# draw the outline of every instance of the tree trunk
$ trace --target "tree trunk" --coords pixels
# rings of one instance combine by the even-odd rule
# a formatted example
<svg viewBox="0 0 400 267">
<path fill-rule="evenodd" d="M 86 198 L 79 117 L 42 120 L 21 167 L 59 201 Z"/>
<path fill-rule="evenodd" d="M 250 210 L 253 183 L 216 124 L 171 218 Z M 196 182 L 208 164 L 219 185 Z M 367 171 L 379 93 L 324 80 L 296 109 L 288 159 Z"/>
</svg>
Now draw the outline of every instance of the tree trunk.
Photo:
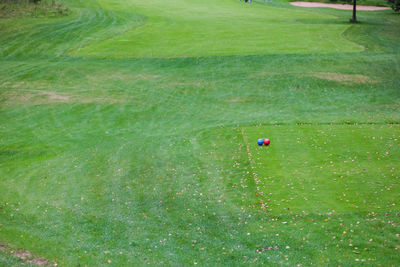
<svg viewBox="0 0 400 267">
<path fill-rule="evenodd" d="M 357 22 L 356 13 L 356 0 L 353 0 L 353 15 L 351 21 L 352 22 Z"/>
</svg>

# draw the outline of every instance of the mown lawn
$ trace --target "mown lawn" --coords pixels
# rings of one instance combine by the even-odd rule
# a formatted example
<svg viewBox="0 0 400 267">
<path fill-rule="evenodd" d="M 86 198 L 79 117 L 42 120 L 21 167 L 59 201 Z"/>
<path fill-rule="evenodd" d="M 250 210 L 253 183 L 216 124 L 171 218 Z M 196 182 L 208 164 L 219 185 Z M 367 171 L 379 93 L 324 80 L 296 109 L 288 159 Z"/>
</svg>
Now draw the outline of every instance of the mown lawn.
<svg viewBox="0 0 400 267">
<path fill-rule="evenodd" d="M 214 2 L 197 0 L 149 1 L 64 0 L 62 5 L 69 8 L 68 15 L 49 17 L 20 16 L 0 19 L 0 243 L 12 250 L 25 249 L 37 257 L 66 266 L 210 265 L 339 265 L 346 266 L 358 263 L 396 265 L 400 260 L 399 196 L 400 124 L 400 17 L 391 11 L 359 12 L 360 24 L 349 24 L 350 11 L 298 8 L 281 1 L 246 3 L 232 0 Z M 23 262 L 0 250 L 0 265 L 20 266 Z M 257 138 L 271 138 L 270 147 L 257 147 Z"/>
</svg>

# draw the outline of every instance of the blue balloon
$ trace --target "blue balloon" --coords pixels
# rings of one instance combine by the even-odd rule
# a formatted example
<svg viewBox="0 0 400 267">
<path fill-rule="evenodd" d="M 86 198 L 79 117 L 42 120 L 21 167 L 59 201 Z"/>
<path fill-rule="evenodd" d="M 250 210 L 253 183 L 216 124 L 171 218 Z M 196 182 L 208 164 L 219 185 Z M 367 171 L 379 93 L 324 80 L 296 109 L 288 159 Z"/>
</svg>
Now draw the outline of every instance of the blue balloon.
<svg viewBox="0 0 400 267">
<path fill-rule="evenodd" d="M 258 145 L 261 146 L 263 145 L 264 141 L 263 139 L 258 139 L 257 142 Z"/>
</svg>

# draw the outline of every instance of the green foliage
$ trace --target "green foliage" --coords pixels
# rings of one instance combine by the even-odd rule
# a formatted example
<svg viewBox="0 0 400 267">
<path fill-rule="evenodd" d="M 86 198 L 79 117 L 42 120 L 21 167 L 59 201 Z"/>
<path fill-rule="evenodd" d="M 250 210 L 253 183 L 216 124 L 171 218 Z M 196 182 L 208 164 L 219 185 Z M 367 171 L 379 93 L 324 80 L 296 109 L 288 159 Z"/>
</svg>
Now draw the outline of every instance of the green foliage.
<svg viewBox="0 0 400 267">
<path fill-rule="evenodd" d="M 389 5 L 390 5 L 395 12 L 399 12 L 400 10 L 400 0 L 388 0 Z"/>
</svg>

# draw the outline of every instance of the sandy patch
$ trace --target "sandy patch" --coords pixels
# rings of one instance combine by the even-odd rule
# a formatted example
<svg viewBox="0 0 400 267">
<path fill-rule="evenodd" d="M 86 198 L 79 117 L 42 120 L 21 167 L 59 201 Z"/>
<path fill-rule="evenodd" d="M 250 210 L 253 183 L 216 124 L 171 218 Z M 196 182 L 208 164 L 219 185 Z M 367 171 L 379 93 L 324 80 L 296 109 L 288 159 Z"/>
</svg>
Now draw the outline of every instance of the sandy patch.
<svg viewBox="0 0 400 267">
<path fill-rule="evenodd" d="M 345 10 L 351 10 L 353 9 L 353 5 L 347 4 L 333 4 L 329 3 L 311 2 L 304 2 L 298 1 L 300 2 L 290 2 L 290 4 L 294 6 L 305 7 L 321 7 L 338 9 Z M 390 7 L 367 6 L 358 5 L 357 6 L 357 10 L 364 11 L 374 11 L 390 9 Z"/>
<path fill-rule="evenodd" d="M 309 76 L 311 76 L 316 77 L 322 79 L 332 81 L 343 83 L 355 83 L 359 84 L 366 83 L 374 83 L 378 82 L 374 80 L 367 76 L 358 74 L 350 74 L 330 73 L 314 73 Z"/>
</svg>

